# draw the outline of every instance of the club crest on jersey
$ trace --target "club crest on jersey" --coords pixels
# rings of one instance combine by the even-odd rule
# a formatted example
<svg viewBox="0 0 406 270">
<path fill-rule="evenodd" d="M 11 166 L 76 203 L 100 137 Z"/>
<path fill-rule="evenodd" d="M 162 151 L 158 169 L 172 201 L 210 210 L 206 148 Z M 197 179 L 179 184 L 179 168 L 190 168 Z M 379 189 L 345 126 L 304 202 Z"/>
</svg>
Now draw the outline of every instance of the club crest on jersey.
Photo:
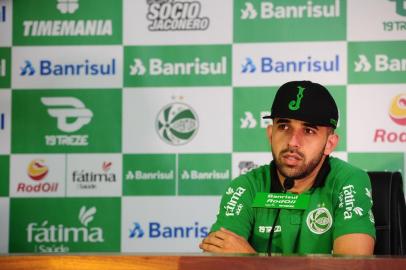
<svg viewBox="0 0 406 270">
<path fill-rule="evenodd" d="M 312 210 L 308 215 L 306 221 L 308 227 L 310 231 L 316 234 L 322 234 L 326 232 L 331 228 L 332 224 L 332 217 L 328 209 L 324 207 L 323 207 Z"/>
</svg>

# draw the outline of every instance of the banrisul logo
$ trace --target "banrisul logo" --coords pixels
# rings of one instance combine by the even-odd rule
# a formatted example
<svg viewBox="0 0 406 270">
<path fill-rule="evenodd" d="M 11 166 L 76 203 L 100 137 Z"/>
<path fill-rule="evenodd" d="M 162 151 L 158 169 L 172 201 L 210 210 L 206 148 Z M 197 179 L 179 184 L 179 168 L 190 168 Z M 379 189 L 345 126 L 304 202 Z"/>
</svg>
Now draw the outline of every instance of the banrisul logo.
<svg viewBox="0 0 406 270">
<path fill-rule="evenodd" d="M 120 204 L 119 200 L 113 199 L 15 199 L 11 204 L 12 214 L 10 222 L 14 226 L 10 233 L 10 252 L 67 252 L 90 251 L 119 251 L 120 241 L 119 221 L 120 219 Z M 20 215 L 25 212 L 30 215 Z"/>
<path fill-rule="evenodd" d="M 235 40 L 239 42 L 258 41 L 300 41 L 321 40 L 321 36 L 325 40 L 340 40 L 345 39 L 346 29 L 346 1 L 332 0 L 312 0 L 308 1 L 304 0 L 296 1 L 273 0 L 269 1 L 239 1 L 234 4 L 234 34 Z M 288 36 L 283 30 L 288 26 L 290 34 Z M 272 32 L 272 35 L 262 35 L 267 31 Z M 317 29 L 316 32 L 307 29 Z"/>
<path fill-rule="evenodd" d="M 12 145 L 13 151 L 22 153 L 37 152 L 108 152 L 121 151 L 121 139 L 115 136 L 121 136 L 121 122 L 116 120 L 121 118 L 121 91 L 105 89 L 102 91 L 84 90 L 62 90 L 54 91 L 50 90 L 26 91 L 22 94 L 13 92 L 13 130 L 14 134 L 22 134 L 16 136 Z M 30 140 L 25 139 L 26 134 L 30 134 Z M 42 119 L 39 123 L 36 119 Z M 102 133 L 102 137 L 98 136 Z"/>
<path fill-rule="evenodd" d="M 352 83 L 406 83 L 406 52 L 404 49 L 406 45 L 406 42 L 402 41 L 392 41 L 390 42 L 367 42 L 363 43 L 359 42 L 353 42 L 349 43 L 349 58 L 348 62 L 349 66 L 349 81 Z"/>
<path fill-rule="evenodd" d="M 282 1 L 270 1 L 262 2 L 256 8 L 253 3 L 249 2 L 245 2 L 245 8 L 241 9 L 241 14 L 240 18 L 243 20 L 251 20 L 255 19 L 270 20 L 275 20 L 308 18 L 325 18 L 340 17 L 340 0 L 336 0 L 331 4 L 316 4 L 315 1 L 308 1 L 303 4 L 290 5 L 284 4 L 278 4 Z"/>
<path fill-rule="evenodd" d="M 199 85 L 229 85 L 231 82 L 231 47 L 227 45 L 211 45 L 209 46 L 180 46 L 148 47 L 141 46 L 133 47 L 125 47 L 124 51 L 125 59 L 124 63 L 125 81 L 125 86 L 176 86 Z"/>
<path fill-rule="evenodd" d="M 93 62 L 89 59 L 85 59 L 81 62 L 77 63 L 68 62 L 70 63 L 57 62 L 50 59 L 42 59 L 35 63 L 31 60 L 24 60 L 20 65 L 20 76 L 33 76 L 35 75 L 43 77 L 47 77 L 56 76 L 56 77 L 67 76 L 71 77 L 74 76 L 84 76 L 88 77 L 105 76 L 112 76 L 116 75 L 117 69 L 116 59 L 112 58 L 104 63 L 97 62 Z"/>
<path fill-rule="evenodd" d="M 337 54 L 331 57 L 323 59 L 319 57 L 311 56 L 310 55 L 302 58 L 303 59 L 278 59 L 278 56 L 263 56 L 258 59 L 254 59 L 253 57 L 249 56 L 244 58 L 243 64 L 241 66 L 241 74 L 264 73 L 271 73 L 275 74 L 297 72 L 315 73 L 324 72 L 339 72 L 341 64 L 340 61 L 340 56 L 341 55 Z"/>
<path fill-rule="evenodd" d="M 121 35 L 122 21 L 121 17 L 122 5 L 121 0 L 118 4 L 115 0 L 104 0 L 100 1 L 90 0 L 30 0 L 28 1 L 17 1 L 13 2 L 13 26 L 14 24 L 13 38 L 14 42 L 19 45 L 32 44 L 36 45 L 45 44 L 117 44 L 121 42 Z M 98 13 L 93 13 L 94 6 L 98 6 Z"/>
<path fill-rule="evenodd" d="M 198 239 L 203 238 L 207 236 L 209 231 L 209 227 L 200 225 L 197 221 L 193 223 L 186 225 L 181 224 L 177 225 L 173 225 L 165 224 L 161 222 L 154 221 L 146 222 L 146 225 L 142 226 L 138 221 L 134 222 L 129 230 L 128 238 L 136 240 L 141 238 L 160 239 Z"/>
<path fill-rule="evenodd" d="M 231 156 L 228 154 L 180 154 L 178 160 L 179 195 L 219 195 L 223 193 L 231 178 Z"/>
<path fill-rule="evenodd" d="M 202 1 L 188 1 L 158 0 L 147 0 L 148 7 L 147 20 L 149 21 L 148 30 L 153 31 L 202 31 L 207 29 L 210 24 L 210 19 L 202 15 Z"/>
<path fill-rule="evenodd" d="M 174 145 L 183 145 L 191 141 L 198 132 L 199 124 L 198 116 L 192 107 L 184 103 L 174 102 L 176 103 L 171 103 L 162 108 L 158 114 L 156 120 L 156 129 L 159 136 L 162 140 L 169 144 Z"/>
<path fill-rule="evenodd" d="M 5 5 L 3 4 L 5 3 L 1 3 L 0 8 L 0 23 L 6 22 L 7 16 L 6 10 L 7 10 Z"/>
</svg>

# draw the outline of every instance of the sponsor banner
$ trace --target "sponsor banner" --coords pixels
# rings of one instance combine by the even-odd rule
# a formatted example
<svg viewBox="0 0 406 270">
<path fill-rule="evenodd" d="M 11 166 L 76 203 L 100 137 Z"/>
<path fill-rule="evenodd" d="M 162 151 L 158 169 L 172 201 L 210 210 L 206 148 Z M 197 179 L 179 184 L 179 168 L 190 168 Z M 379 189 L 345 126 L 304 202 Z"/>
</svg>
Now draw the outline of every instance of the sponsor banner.
<svg viewBox="0 0 406 270">
<path fill-rule="evenodd" d="M 8 197 L 9 195 L 9 181 L 10 177 L 9 176 L 10 172 L 9 171 L 10 165 L 9 156 L 7 155 L 0 155 L 0 197 Z"/>
<path fill-rule="evenodd" d="M 0 2 L 0 37 L 1 35 L 0 43 L 0 47 L 5 46 L 11 46 L 12 44 L 12 11 L 13 1 L 3 0 L 1 1 Z"/>
<path fill-rule="evenodd" d="M 124 17 L 124 44 L 129 45 L 149 45 L 198 44 L 219 44 L 232 43 L 232 0 L 222 0 L 220 4 L 217 0 L 186 0 L 172 1 L 168 0 L 158 1 L 153 1 L 143 0 L 139 1 L 123 0 L 124 7 L 123 11 Z"/>
<path fill-rule="evenodd" d="M 128 87 L 157 86 L 222 86 L 231 84 L 231 45 L 214 45 L 198 46 L 130 46 L 124 47 L 124 85 Z"/>
<path fill-rule="evenodd" d="M 234 88 L 233 103 L 233 151 L 238 152 L 265 152 L 270 151 L 269 142 L 266 131 L 267 126 L 273 123 L 271 119 L 263 119 L 263 116 L 270 115 L 271 106 L 276 92 L 279 87 L 244 87 Z M 336 151 L 346 151 L 346 88 L 343 86 L 336 86 L 324 85 L 328 88 L 335 100 L 339 109 L 339 118 L 338 127 L 336 131 L 340 138 Z"/>
<path fill-rule="evenodd" d="M 90 89 L 64 90 L 35 90 L 13 91 L 12 96 L 12 117 L 13 123 L 12 130 L 13 134 L 12 153 L 74 153 L 97 152 L 107 153 L 114 152 L 121 152 L 121 91 L 117 89 L 94 90 Z"/>
<path fill-rule="evenodd" d="M 201 252 L 198 246 L 201 241 L 208 235 L 211 226 L 214 222 L 220 200 L 220 197 L 214 196 L 206 197 L 164 197 L 123 197 L 123 206 L 121 232 L 121 252 Z"/>
<path fill-rule="evenodd" d="M 63 46 L 45 47 L 14 47 L 12 50 L 13 59 L 12 70 L 13 68 L 12 78 L 13 88 L 68 88 L 66 87 L 79 88 L 83 87 L 92 88 L 113 88 L 122 86 L 122 48 L 119 46 L 80 46 L 73 47 Z"/>
<path fill-rule="evenodd" d="M 179 154 L 179 161 L 178 166 L 179 170 L 178 174 L 179 184 L 179 195 L 219 195 L 223 194 L 232 177 L 231 172 L 231 154 Z"/>
<path fill-rule="evenodd" d="M 66 159 L 65 155 L 61 154 L 44 155 L 42 154 L 37 154 L 33 155 L 12 155 L 10 161 L 10 197 L 62 197 L 66 195 L 65 187 Z"/>
<path fill-rule="evenodd" d="M 378 85 L 352 85 L 348 86 L 348 108 L 347 113 L 352 116 L 348 120 L 348 152 L 387 152 L 391 151 L 395 152 L 404 151 L 406 147 L 406 84 Z"/>
<path fill-rule="evenodd" d="M 280 85 L 288 81 L 295 80 L 309 80 L 325 84 L 346 84 L 347 78 L 347 48 L 345 42 L 297 42 L 293 43 L 272 43 L 238 44 L 233 46 L 233 82 L 234 86 L 269 86 Z"/>
<path fill-rule="evenodd" d="M 406 83 L 406 41 L 389 41 L 387 42 L 349 42 L 348 46 L 349 50 L 348 63 L 350 63 L 348 67 L 348 79 L 351 84 L 389 83 Z"/>
<path fill-rule="evenodd" d="M 0 198 L 0 216 L 2 217 L 0 220 L 0 254 L 3 254 L 8 253 L 9 235 L 9 198 Z"/>
<path fill-rule="evenodd" d="M 10 88 L 10 81 L 11 75 L 10 77 L 11 71 L 10 67 L 11 63 L 11 49 L 9 48 L 0 48 L 0 90 L 1 92 L 1 88 Z"/>
<path fill-rule="evenodd" d="M 137 155 L 123 155 L 123 195 L 176 195 L 177 191 L 176 189 L 177 167 L 177 158 L 175 154 L 141 154 Z"/>
<path fill-rule="evenodd" d="M 109 155 L 105 154 L 71 154 L 67 156 L 67 196 L 75 197 L 116 196 L 121 196 L 121 190 L 122 160 L 120 154 L 113 154 Z"/>
<path fill-rule="evenodd" d="M 10 238 L 9 253 L 55 253 L 78 252 L 120 252 L 120 227 L 121 205 L 120 198 L 61 198 L 25 199 L 19 198 L 10 200 Z"/>
<path fill-rule="evenodd" d="M 218 153 L 231 152 L 231 92 L 231 87 L 219 87 L 201 88 L 195 87 L 193 88 L 154 88 L 124 89 L 123 106 L 123 153 L 179 153 L 186 152 Z"/>
<path fill-rule="evenodd" d="M 233 179 L 248 172 L 261 166 L 270 164 L 273 159 L 271 152 L 256 152 L 232 153 L 232 177 Z"/>
<path fill-rule="evenodd" d="M 406 2 L 403 0 L 382 0 L 378 1 L 360 0 L 348 0 L 348 28 L 348 40 L 354 41 L 383 40 L 406 40 Z"/>
<path fill-rule="evenodd" d="M 10 152 L 11 136 L 11 123 L 10 119 L 11 113 L 11 91 L 9 90 L 0 90 L 0 154 L 9 154 Z"/>
<path fill-rule="evenodd" d="M 122 40 L 122 2 L 113 0 L 88 0 L 84 1 L 74 0 L 13 0 L 13 41 L 14 45 L 71 45 L 94 44 L 120 44 Z M 97 6 L 97 12 L 94 11 Z"/>
<path fill-rule="evenodd" d="M 334 0 L 273 0 L 271 1 L 236 1 L 234 4 L 234 42 L 258 42 L 291 41 L 310 41 L 333 40 L 346 40 L 346 1 Z"/>
</svg>

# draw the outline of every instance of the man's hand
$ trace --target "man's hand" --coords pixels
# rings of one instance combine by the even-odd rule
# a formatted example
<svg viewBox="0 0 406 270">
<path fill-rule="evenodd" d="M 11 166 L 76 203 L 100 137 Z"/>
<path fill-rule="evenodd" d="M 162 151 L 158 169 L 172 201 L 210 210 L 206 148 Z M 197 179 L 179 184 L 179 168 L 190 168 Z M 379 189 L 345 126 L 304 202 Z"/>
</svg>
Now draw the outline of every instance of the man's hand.
<svg viewBox="0 0 406 270">
<path fill-rule="evenodd" d="M 199 245 L 199 248 L 206 252 L 225 253 L 257 253 L 250 245 L 247 240 L 231 231 L 224 228 L 222 228 L 218 231 L 210 233 Z"/>
</svg>

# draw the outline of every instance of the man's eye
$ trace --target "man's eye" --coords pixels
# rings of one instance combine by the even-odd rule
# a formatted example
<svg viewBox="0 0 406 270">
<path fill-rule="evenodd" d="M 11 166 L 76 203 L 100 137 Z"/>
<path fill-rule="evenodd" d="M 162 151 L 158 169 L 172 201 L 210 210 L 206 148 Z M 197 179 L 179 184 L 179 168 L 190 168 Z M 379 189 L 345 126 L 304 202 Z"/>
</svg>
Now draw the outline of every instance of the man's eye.
<svg viewBox="0 0 406 270">
<path fill-rule="evenodd" d="M 306 128 L 305 131 L 306 134 L 315 134 L 316 133 L 315 130 L 314 130 L 310 128 Z"/>
<path fill-rule="evenodd" d="M 285 124 L 281 124 L 277 127 L 281 130 L 284 130 L 288 129 L 288 126 Z"/>
</svg>

